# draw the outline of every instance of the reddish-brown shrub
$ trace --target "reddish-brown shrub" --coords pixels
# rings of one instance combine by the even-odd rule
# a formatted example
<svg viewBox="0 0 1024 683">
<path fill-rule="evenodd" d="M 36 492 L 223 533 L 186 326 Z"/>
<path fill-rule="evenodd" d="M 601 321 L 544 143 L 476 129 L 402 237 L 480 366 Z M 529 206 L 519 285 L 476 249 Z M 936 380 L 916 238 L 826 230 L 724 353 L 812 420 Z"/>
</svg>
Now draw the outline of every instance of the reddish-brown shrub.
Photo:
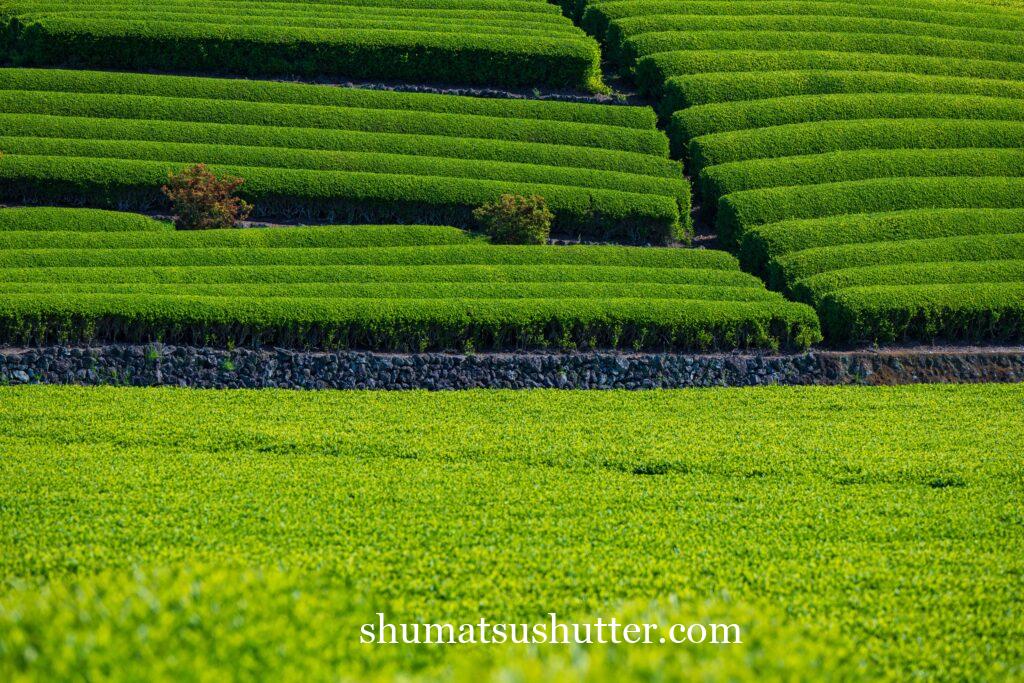
<svg viewBox="0 0 1024 683">
<path fill-rule="evenodd" d="M 247 218 L 253 207 L 242 199 L 234 196 L 234 192 L 244 183 L 244 179 L 232 177 L 219 178 L 207 169 L 204 164 L 198 164 L 178 173 L 170 172 L 168 183 L 162 187 L 163 192 L 172 202 L 175 227 L 184 230 L 195 230 L 236 227 Z"/>
</svg>

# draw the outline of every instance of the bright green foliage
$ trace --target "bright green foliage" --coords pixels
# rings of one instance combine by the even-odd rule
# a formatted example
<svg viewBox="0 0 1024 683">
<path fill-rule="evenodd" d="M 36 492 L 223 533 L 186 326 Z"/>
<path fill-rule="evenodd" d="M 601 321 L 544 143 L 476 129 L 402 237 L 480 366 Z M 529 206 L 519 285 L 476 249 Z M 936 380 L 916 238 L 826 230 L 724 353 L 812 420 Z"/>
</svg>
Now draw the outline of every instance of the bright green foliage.
<svg viewBox="0 0 1024 683">
<path fill-rule="evenodd" d="M 0 339 L 12 344 L 94 340 L 397 350 L 504 350 L 526 348 L 730 349 L 739 347 L 802 348 L 821 340 L 816 317 L 807 306 L 786 301 L 752 276 L 741 272 L 734 257 L 719 251 L 614 247 L 496 246 L 452 228 L 424 226 L 335 226 L 304 228 L 263 228 L 185 232 L 159 230 L 78 232 L 28 229 L 24 218 L 33 210 L 19 210 L 21 229 L 0 231 Z M 49 222 L 58 210 L 35 210 L 37 220 Z M 95 216 L 117 221 L 115 213 Z"/>
<path fill-rule="evenodd" d="M 683 150 L 691 138 L 716 133 L 821 121 L 855 121 L 863 119 L 952 119 L 959 120 L 1024 121 L 1024 102 L 1016 99 L 965 95 L 902 93 L 867 93 L 859 94 L 808 95 L 703 105 L 675 112 L 669 124 L 669 133 L 674 149 Z"/>
<path fill-rule="evenodd" d="M 103 94 L 144 95 L 159 97 L 214 99 L 263 103 L 299 104 L 396 111 L 414 111 L 473 115 L 514 119 L 532 119 L 601 124 L 649 130 L 655 123 L 653 112 L 649 108 L 621 106 L 593 106 L 553 101 L 459 97 L 433 94 L 309 85 L 297 83 L 215 78 L 154 78 L 149 75 L 112 72 L 29 69 L 0 69 L 0 83 L 4 90 L 67 92 Z"/>
<path fill-rule="evenodd" d="M 908 177 L 904 178 L 884 178 L 855 181 L 751 190 L 730 194 L 720 199 L 716 223 L 720 234 L 728 243 L 735 244 L 749 227 L 795 218 L 815 218 L 846 214 L 879 212 L 893 210 L 939 208 L 1024 208 L 1024 178 L 984 177 L 979 178 L 951 177 L 924 178 Z"/>
<path fill-rule="evenodd" d="M 0 578 L 0 678 L 64 679 L 87 671 L 104 678 L 182 680 L 199 667 L 212 678 L 367 680 L 372 675 L 453 680 L 693 680 L 795 680 L 908 678 L 1007 680 L 1020 677 L 1024 652 L 1019 437 L 1024 429 L 1024 391 L 1015 385 L 882 388 L 788 388 L 631 393 L 619 392 L 241 392 L 33 387 L 0 389 Z M 568 620 L 740 623 L 745 645 L 724 647 L 367 647 L 358 645 L 359 626 L 381 611 L 392 621 L 541 621 L 551 610 Z"/>
<path fill-rule="evenodd" d="M 851 121 L 823 121 L 775 126 L 701 136 L 689 141 L 688 156 L 692 171 L 698 172 L 705 167 L 740 161 L 818 154 L 827 152 L 865 150 L 941 149 L 947 150 L 1005 148 L 1024 149 L 1024 122 L 942 119 L 866 119 Z"/>
<path fill-rule="evenodd" d="M 4 231 L 52 231 L 60 233 L 79 232 L 117 232 L 128 233 L 142 231 L 169 231 L 174 228 L 169 222 L 155 220 L 138 214 L 90 209 L 80 209 L 37 207 L 0 208 L 0 240 L 12 239 L 4 235 Z"/>
<path fill-rule="evenodd" d="M 550 5 L 539 0 L 519 0 L 512 2 L 418 1 L 324 2 L 320 0 L 243 4 L 229 0 L 186 1 L 96 0 L 69 5 L 51 0 L 15 0 L 0 7 L 0 60 L 31 66 L 61 66 L 229 74 L 257 77 L 319 77 L 519 87 L 545 87 L 602 90 L 598 46 Z"/>
<path fill-rule="evenodd" d="M 662 243 L 685 238 L 689 223 L 689 188 L 677 163 L 667 160 L 667 138 L 654 128 L 653 112 L 640 108 L 363 91 L 331 87 L 126 74 L 12 69 L 0 70 L 0 116 L 3 120 L 0 202 L 85 203 L 105 208 L 165 209 L 160 189 L 168 173 L 199 163 L 209 164 L 213 172 L 245 179 L 239 195 L 257 208 L 254 217 L 292 218 L 312 222 L 400 222 L 472 225 L 471 210 L 506 193 L 544 196 L 555 215 L 554 231 L 635 242 Z"/>
<path fill-rule="evenodd" d="M 688 107 L 715 103 L 810 95 L 854 93 L 904 93 L 965 94 L 1018 99 L 1024 98 L 1024 82 L 944 76 L 890 73 L 879 71 L 804 71 L 736 72 L 688 75 L 670 78 L 665 84 L 661 108 L 668 113 Z"/>
<path fill-rule="evenodd" d="M 1018 178 L 1024 176 L 1024 147 L 1005 149 L 961 149 L 859 150 L 728 163 L 709 167 L 701 174 L 698 188 L 700 195 L 712 199 L 747 190 L 791 186 L 812 186 L 817 184 L 881 178 L 948 177 L 985 177 Z"/>
<path fill-rule="evenodd" d="M 816 306 L 829 341 L 842 344 L 878 343 L 941 339 L 947 341 L 1020 343 L 1024 338 L 1024 213 L 1021 209 L 948 209 L 944 210 L 912 210 L 872 214 L 854 214 L 817 219 L 784 221 L 754 227 L 743 236 L 741 253 L 748 266 L 766 274 L 770 284 Z"/>
<path fill-rule="evenodd" d="M 1010 42 L 996 42 L 956 39 L 894 33 L 890 34 L 873 32 L 833 32 L 827 29 L 827 19 L 817 31 L 781 30 L 742 30 L 666 31 L 640 34 L 624 42 L 618 56 L 623 63 L 631 64 L 638 58 L 649 54 L 685 50 L 823 50 L 891 54 L 916 54 L 925 56 L 962 58 L 1023 63 L 1024 59 L 1015 32 L 1007 32 L 1014 37 Z M 754 25 L 760 24 L 762 19 L 753 18 Z"/>
<path fill-rule="evenodd" d="M 1024 63 L 915 55 L 803 50 L 779 51 L 747 50 L 689 50 L 684 51 L 658 53 L 644 57 L 637 62 L 636 71 L 637 82 L 647 93 L 658 95 L 668 79 L 677 76 L 732 72 L 776 72 L 818 70 L 824 73 L 831 71 L 845 71 L 888 72 L 892 75 L 913 74 L 1024 81 Z"/>
<path fill-rule="evenodd" d="M 764 267 L 773 259 L 792 252 L 813 248 L 850 244 L 969 235 L 1016 233 L 1024 232 L 1024 207 L 1016 209 L 937 209 L 848 214 L 823 218 L 791 220 L 750 227 L 743 235 L 740 250 L 740 258 L 744 268 L 764 274 Z M 773 287 L 782 287 L 783 283 L 769 279 Z"/>
<path fill-rule="evenodd" d="M 844 268 L 907 263 L 988 261 L 1001 258 L 1016 259 L 1024 258 L 1024 232 L 1011 234 L 985 235 L 973 235 L 927 239 L 917 239 L 878 243 L 848 244 L 808 249 L 777 257 L 776 264 L 785 280 L 792 281 L 815 274 Z"/>
<path fill-rule="evenodd" d="M 1024 339 L 1024 284 L 1019 281 L 1007 283 L 973 283 L 853 287 L 826 295 L 817 307 L 831 339 L 840 343 L 888 342 L 921 339 L 938 339 L 956 342 L 1006 342 L 1018 344 Z"/>
<path fill-rule="evenodd" d="M 604 41 L 613 59 L 634 74 L 641 91 L 659 99 L 659 111 L 667 119 L 672 155 L 685 158 L 701 196 L 700 207 L 725 244 L 739 250 L 745 268 L 766 276 L 771 284 L 819 307 L 827 340 L 837 344 L 949 340 L 1022 342 L 1020 251 L 1012 246 L 1021 228 L 1019 210 L 1024 209 L 1024 50 L 1024 9 L 1019 2 L 927 0 L 893 3 L 803 0 L 592 0 L 581 13 L 583 27 Z"/>
</svg>

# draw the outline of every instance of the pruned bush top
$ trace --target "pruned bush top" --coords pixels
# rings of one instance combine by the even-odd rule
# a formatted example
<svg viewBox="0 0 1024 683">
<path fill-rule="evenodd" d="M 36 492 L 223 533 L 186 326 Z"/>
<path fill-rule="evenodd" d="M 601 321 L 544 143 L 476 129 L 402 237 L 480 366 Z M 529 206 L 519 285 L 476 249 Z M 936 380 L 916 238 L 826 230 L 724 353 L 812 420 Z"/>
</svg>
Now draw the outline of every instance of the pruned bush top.
<svg viewBox="0 0 1024 683">
<path fill-rule="evenodd" d="M 501 88 L 539 87 L 596 91 L 605 89 L 601 82 L 598 45 L 544 0 L 517 0 L 509 2 L 450 0 L 372 0 L 358 3 L 310 1 L 240 4 L 229 0 L 86 0 L 70 4 L 48 0 L 16 0 L 0 5 L 0 57 L 24 65 L 244 75 L 250 77 L 327 78 L 485 86 Z"/>
<path fill-rule="evenodd" d="M 169 174 L 202 162 L 216 175 L 244 178 L 237 195 L 255 206 L 253 217 L 313 222 L 428 223 L 475 227 L 472 210 L 505 194 L 543 196 L 553 215 L 554 232 L 606 240 L 663 243 L 685 238 L 689 228 L 690 191 L 679 164 L 668 159 L 667 137 L 655 128 L 655 116 L 649 108 L 389 92 L 299 84 L 81 71 L 0 69 L 0 183 L 0 201 L 11 203 L 76 203 L 98 208 L 165 209 L 160 189 Z"/>
<path fill-rule="evenodd" d="M 0 343 L 43 343 L 55 341 L 153 341 L 382 351 L 564 349 L 726 350 L 736 348 L 803 348 L 821 339 L 814 311 L 766 289 L 757 278 L 740 270 L 735 257 L 717 250 L 496 245 L 449 226 L 338 226 L 177 231 L 160 222 L 140 220 L 137 231 L 126 227 L 134 220 L 114 213 L 65 209 L 0 209 Z M 91 230 L 80 228 L 84 221 L 95 222 Z"/>
<path fill-rule="evenodd" d="M 1021 289 L 1024 285 L 1017 240 L 1024 190 L 1024 5 L 966 0 L 916 0 L 898 3 L 822 2 L 815 0 L 597 0 L 566 2 L 568 9 L 581 17 L 583 27 L 605 43 L 608 55 L 654 100 L 668 127 L 673 155 L 684 159 L 694 179 L 702 213 L 726 246 L 738 251 L 746 268 L 768 277 L 770 284 L 818 307 L 828 341 L 837 344 L 952 341 L 1024 342 Z"/>
</svg>

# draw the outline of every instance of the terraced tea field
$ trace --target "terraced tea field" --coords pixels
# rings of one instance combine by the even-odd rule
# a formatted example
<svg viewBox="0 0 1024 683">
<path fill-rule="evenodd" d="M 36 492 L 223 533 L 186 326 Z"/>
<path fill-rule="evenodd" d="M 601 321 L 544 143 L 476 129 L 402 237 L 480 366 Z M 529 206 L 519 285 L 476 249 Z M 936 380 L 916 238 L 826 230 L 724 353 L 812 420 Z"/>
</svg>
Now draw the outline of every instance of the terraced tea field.
<svg viewBox="0 0 1024 683">
<path fill-rule="evenodd" d="M 568 247 L 494 245 L 454 228 L 429 226 L 337 226 L 177 231 L 168 223 L 100 210 L 0 208 L 0 339 L 8 343 L 119 341 L 414 351 L 552 348 L 611 348 L 712 350 L 738 348 L 803 348 L 821 339 L 815 312 L 766 289 L 759 279 L 740 270 L 736 258 L 721 251 L 588 246 Z"/>
<path fill-rule="evenodd" d="M 202 161 L 218 172 L 245 178 L 241 194 L 258 208 L 255 215 L 335 222 L 398 222 L 471 225 L 470 210 L 504 193 L 541 194 L 556 215 L 554 230 L 637 241 L 663 242 L 683 238 L 689 221 L 689 189 L 678 164 L 667 159 L 668 144 L 649 109 L 371 91 L 294 84 L 70 71 L 0 69 L 0 151 L 0 201 L 77 202 L 99 207 L 148 209 L 165 206 L 159 189 L 168 173 Z"/>
<path fill-rule="evenodd" d="M 1014 382 L 1023 378 L 1024 282 L 1024 0 L 0 0 L 0 681 L 437 681 L 606 683 L 699 681 L 1024 681 L 1024 489 L 1021 471 L 1024 389 L 1008 385 L 614 391 L 618 387 L 799 383 Z M 736 642 L 590 637 L 614 622 L 669 632 L 735 627 Z M 327 387 L 492 387 L 462 392 L 282 390 Z M 537 633 L 554 618 L 577 636 L 555 645 Z M 419 643 L 364 637 L 383 621 Z M 498 390 L 494 387 L 588 386 L 612 391 Z M 509 627 L 504 642 L 474 629 L 485 623 Z"/>
<path fill-rule="evenodd" d="M 576 9 L 585 27 L 603 40 L 609 52 L 660 105 L 676 154 L 685 157 L 705 214 L 725 244 L 744 253 L 744 265 L 755 272 L 786 271 L 785 285 L 819 308 L 828 340 L 841 344 L 945 340 L 1021 342 L 1023 335 L 1019 242 L 1024 191 L 1024 6 L 926 0 L 904 3 L 646 0 L 594 1 Z M 815 251 L 801 256 L 774 250 L 792 229 L 800 233 L 793 240 Z M 792 281 L 828 271 L 826 290 Z M 978 216 L 1000 216 L 992 223 Z"/>
<path fill-rule="evenodd" d="M 9 51 L 19 65 L 88 67 L 121 70 L 154 70 L 270 77 L 334 78 L 477 85 L 497 87 L 536 87 L 602 90 L 598 45 L 545 0 L 494 1 L 490 0 L 247 0 L 91 0 L 71 4 L 52 0 L 13 0 L 0 5 L 0 53 Z"/>
</svg>

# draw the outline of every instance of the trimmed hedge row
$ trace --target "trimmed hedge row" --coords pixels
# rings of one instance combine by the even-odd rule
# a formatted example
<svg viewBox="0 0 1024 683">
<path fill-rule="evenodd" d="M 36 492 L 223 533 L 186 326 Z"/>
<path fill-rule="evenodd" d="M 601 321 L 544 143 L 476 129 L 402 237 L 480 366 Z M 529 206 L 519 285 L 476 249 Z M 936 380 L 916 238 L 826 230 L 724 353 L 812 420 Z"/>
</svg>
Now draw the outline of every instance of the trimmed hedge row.
<svg viewBox="0 0 1024 683">
<path fill-rule="evenodd" d="M 5 200 L 22 203 L 65 203 L 148 210 L 164 200 L 157 191 L 168 171 L 189 163 L 211 163 L 244 178 L 243 194 L 257 205 L 258 216 L 318 222 L 397 222 L 472 225 L 471 210 L 505 192 L 543 195 L 556 213 L 556 230 L 598 238 L 661 243 L 686 237 L 689 226 L 689 189 L 678 164 L 667 159 L 668 145 L 650 110 L 557 103 L 508 101 L 448 96 L 425 96 L 279 83 L 247 83 L 215 79 L 37 70 L 0 70 L 0 147 L 6 154 L 0 174 L 9 181 L 0 191 Z"/>
<path fill-rule="evenodd" d="M 145 13 L 148 21 L 180 23 L 208 26 L 215 25 L 234 26 L 254 24 L 296 29 L 319 29 L 333 31 L 370 30 L 374 29 L 383 30 L 451 34 L 461 33 L 478 35 L 501 34 L 513 34 L 518 37 L 537 36 L 552 38 L 564 37 L 575 40 L 580 37 L 572 24 L 548 22 L 521 23 L 500 19 L 452 17 L 437 13 L 422 13 L 418 16 L 400 16 L 389 17 L 372 14 L 354 14 L 333 16 L 324 16 L 221 13 L 213 14 L 201 10 L 188 14 L 158 11 Z M 124 20 L 123 10 L 95 11 L 59 11 L 60 20 L 95 21 Z M 43 20 L 57 16 L 56 12 L 22 14 L 17 18 L 24 24 L 37 19 Z"/>
<path fill-rule="evenodd" d="M 748 129 L 821 121 L 863 119 L 908 119 L 913 118 L 1024 121 L 1024 101 L 1013 99 L 964 95 L 924 94 L 878 94 L 866 93 L 805 96 L 711 104 L 678 111 L 673 113 L 668 130 L 674 153 L 682 154 L 689 140 L 703 135 Z"/>
<path fill-rule="evenodd" d="M 69 232 L 49 225 L 41 229 L 22 227 L 0 231 L 0 249 L 195 249 L 199 247 L 229 247 L 251 249 L 272 249 L 278 247 L 321 249 L 344 249 L 356 247 L 434 247 L 486 243 L 483 238 L 475 238 L 459 228 L 439 225 L 320 225 L 308 227 L 264 227 L 217 230 L 175 230 L 169 223 L 131 214 L 115 212 L 97 212 L 94 217 L 89 209 L 22 209 L 29 212 L 39 211 L 46 214 L 56 211 L 74 214 L 87 210 L 94 223 L 118 223 L 117 216 L 123 216 L 153 223 L 156 227 L 129 228 L 106 230 L 101 227 L 93 227 L 89 230 L 75 230 L 76 223 L 85 223 L 87 218 L 74 216 L 62 220 L 72 228 Z M 4 224 L 4 214 L 12 209 L 0 209 L 0 225 Z M 106 215 L 115 215 L 115 220 L 109 221 Z M 127 224 L 135 221 L 123 220 Z"/>
<path fill-rule="evenodd" d="M 951 41 L 988 44 L 1000 47 L 1024 45 L 1024 25 L 1010 30 L 879 18 L 830 15 L 789 15 L 753 14 L 740 16 L 688 14 L 677 11 L 670 14 L 624 17 L 610 23 L 604 37 L 606 44 L 614 50 L 623 51 L 626 59 L 637 56 L 627 43 L 642 44 L 645 36 L 675 32 L 687 33 L 748 31 L 761 33 L 780 32 L 810 33 L 829 32 L 843 36 L 871 35 L 889 37 L 931 38 Z M 641 49 L 643 54 L 667 51 Z M 668 37 L 664 37 L 656 44 L 664 44 Z"/>
<path fill-rule="evenodd" d="M 556 216 L 553 227 L 558 232 L 582 234 L 632 242 L 668 242 L 686 237 L 676 197 L 641 195 L 611 190 L 486 180 L 369 173 L 213 165 L 213 172 L 247 179 L 238 194 L 256 205 L 254 216 L 296 218 L 311 222 L 367 223 L 411 223 L 472 225 L 471 210 L 505 193 L 544 196 Z M 144 210 L 164 205 L 160 190 L 169 170 L 179 170 L 187 164 L 117 159 L 7 155 L 0 157 L 0 199 L 16 203 L 79 203 L 97 207 Z"/>
<path fill-rule="evenodd" d="M 830 216 L 824 218 L 789 220 L 751 227 L 744 232 L 738 253 L 744 268 L 768 277 L 771 287 L 781 289 L 786 285 L 769 266 L 771 260 L 789 253 L 819 247 L 970 235 L 1024 233 L 1024 209 L 993 209 L 956 208 L 952 209 L 921 209 L 875 213 L 864 213 Z"/>
<path fill-rule="evenodd" d="M 334 248 L 432 246 L 471 244 L 484 241 L 456 228 L 437 226 L 372 226 L 368 225 L 264 228 L 209 231 L 176 231 L 161 221 L 152 221 L 158 228 L 127 228 L 110 231 L 102 227 L 87 231 L 64 232 L 51 227 L 40 230 L 30 228 L 0 230 L 0 249 L 10 250 L 27 249 L 136 249 L 151 248 L 192 250 L 201 247 L 228 247 L 254 249 L 269 249 L 279 247 Z M 0 226 L 4 220 L 0 209 Z"/>
<path fill-rule="evenodd" d="M 957 236 L 928 239 L 916 239 L 875 243 L 849 244 L 808 249 L 779 256 L 774 260 L 782 278 L 791 285 L 801 279 L 825 272 L 849 268 L 913 263 L 987 261 L 1001 259 L 1024 259 L 1024 233 Z"/>
<path fill-rule="evenodd" d="M 956 76 L 979 79 L 998 79 L 1024 82 L 1024 63 L 914 55 L 802 50 L 785 51 L 747 50 L 695 50 L 658 53 L 640 58 L 635 69 L 637 83 L 643 93 L 657 96 L 661 95 L 664 83 L 671 77 L 708 73 L 747 72 L 777 72 L 810 70 L 833 71 L 871 71 L 938 76 Z"/>
<path fill-rule="evenodd" d="M 157 220 L 137 214 L 93 209 L 76 209 L 41 207 L 12 207 L 0 209 L 0 240 L 11 240 L 10 233 L 30 231 L 42 238 L 47 237 L 37 231 L 70 232 L 112 232 L 169 231 L 174 228 L 170 222 Z"/>
<path fill-rule="evenodd" d="M 0 90 L 0 111 L 17 114 L 36 114 L 98 118 L 135 119 L 290 127 L 298 127 L 385 133 L 415 134 L 521 141 L 612 149 L 664 156 L 669 152 L 665 135 L 653 128 L 643 130 L 618 126 L 533 119 L 506 118 L 430 112 L 329 107 L 317 105 L 286 104 L 171 97 L 97 93 L 68 93 L 56 91 L 30 91 Z"/>
<path fill-rule="evenodd" d="M 688 147 L 689 164 L 694 173 L 707 166 L 725 163 L 863 149 L 885 150 L 906 149 L 1010 148 L 1024 148 L 1024 122 L 958 120 L 954 119 L 867 119 L 863 120 L 821 121 L 707 135 L 691 140 Z"/>
<path fill-rule="evenodd" d="M 918 340 L 1024 341 L 1024 277 L 1024 114 L 1024 14 L 987 5 L 966 5 L 938 0 L 910 0 L 900 3 L 776 0 L 594 0 L 583 14 L 582 26 L 603 40 L 615 62 L 633 70 L 642 92 L 658 98 L 660 113 L 667 118 L 672 154 L 686 158 L 707 212 L 717 210 L 716 229 L 722 243 L 738 249 L 745 268 L 767 277 L 771 284 L 819 307 L 828 339 L 835 343 Z M 957 300 L 955 291 L 980 282 L 980 294 Z"/>
<path fill-rule="evenodd" d="M 954 6 L 943 0 L 930 3 L 904 2 L 897 6 L 834 1 L 820 2 L 765 0 L 749 1 L 707 0 L 602 0 L 591 3 L 583 15 L 582 26 L 594 35 L 604 38 L 611 22 L 643 17 L 681 15 L 720 15 L 734 17 L 749 15 L 771 16 L 776 15 L 874 18 L 998 29 L 1011 31 L 1024 29 L 1024 20 L 1017 14 L 994 14 L 989 7 L 960 4 Z"/>
<path fill-rule="evenodd" d="M 516 34 L 511 27 L 505 34 L 457 33 L 366 28 L 335 30 L 278 25 L 271 17 L 265 23 L 225 24 L 151 20 L 146 15 L 152 5 L 139 5 L 131 15 L 140 20 L 72 18 L 46 14 L 18 20 L 19 7 L 5 12 L 7 19 L 0 50 L 16 66 L 62 66 L 203 73 L 228 73 L 253 77 L 332 77 L 499 86 L 573 88 L 594 91 L 603 90 L 599 69 L 600 53 L 595 42 L 583 34 L 548 36 Z"/>
<path fill-rule="evenodd" d="M 687 50 L 824 50 L 891 54 L 913 54 L 927 56 L 962 58 L 1024 63 L 1024 52 L 1016 45 L 911 35 L 814 31 L 776 31 L 751 29 L 732 31 L 719 30 L 680 32 L 669 31 L 650 33 L 634 36 L 623 42 L 618 59 L 631 66 L 635 60 L 646 55 L 664 52 Z"/>
<path fill-rule="evenodd" d="M 779 299 L 773 302 L 701 302 L 641 299 L 441 300 L 331 300 L 218 298 L 112 295 L 14 295 L 0 298 L 0 337 L 13 343 L 34 344 L 99 340 L 136 343 L 154 342 L 228 346 L 287 346 L 301 348 L 348 349 L 352 348 L 407 352 L 457 349 L 494 350 L 545 348 L 626 348 L 648 350 L 710 350 L 736 348 L 804 348 L 820 339 L 818 319 L 809 307 Z"/>
<path fill-rule="evenodd" d="M 533 119 L 610 125 L 649 130 L 654 128 L 656 121 L 653 111 L 648 107 L 616 106 L 538 100 L 461 97 L 424 93 L 411 93 L 292 83 L 199 77 L 175 77 L 127 73 L 39 69 L 0 69 L 0 90 L 16 90 L 135 95 L 243 101 L 259 103 L 298 104 L 384 110 L 415 111 L 521 119 Z"/>
<path fill-rule="evenodd" d="M 798 218 L 813 218 L 852 213 L 864 213 L 921 208 L 1024 208 L 1024 178 L 954 178 L 891 178 L 752 190 L 730 194 L 720 199 L 716 220 L 719 236 L 726 243 L 735 246 L 748 228 L 757 225 Z"/>
<path fill-rule="evenodd" d="M 8 136 L 194 143 L 222 145 L 241 145 L 254 148 L 270 147 L 345 152 L 386 153 L 403 155 L 498 161 L 549 166 L 619 171 L 637 175 L 680 178 L 683 172 L 678 163 L 659 156 L 597 148 L 485 139 L 316 129 L 245 125 L 114 119 L 0 113 L 0 129 Z"/>
<path fill-rule="evenodd" d="M 835 71 L 801 70 L 793 71 L 711 73 L 672 77 L 665 82 L 660 107 L 666 115 L 683 108 L 705 104 L 810 95 L 853 93 L 904 93 L 965 94 L 1016 99 L 1024 99 L 1024 82 L 951 76 L 937 76 L 876 71 Z"/>
<path fill-rule="evenodd" d="M 35 283 L 3 282 L 2 287 L 5 295 L 24 294 L 59 294 L 69 296 L 84 294 L 129 295 L 138 297 L 161 296 L 184 296 L 200 298 L 309 299 L 344 300 L 351 299 L 408 300 L 425 299 L 494 299 L 503 300 L 526 299 L 632 299 L 698 301 L 779 301 L 779 295 L 760 286 L 738 287 L 710 287 L 702 285 L 660 285 L 626 282 L 597 283 L 564 281 L 551 283 L 320 283 L 258 285 L 250 284 L 179 284 Z"/>
<path fill-rule="evenodd" d="M 698 182 L 699 194 L 710 201 L 735 192 L 764 188 L 831 183 L 879 178 L 946 176 L 971 177 L 1024 177 L 1024 148 L 1009 149 L 931 149 L 863 150 L 832 152 L 823 154 L 742 161 L 708 167 L 701 172 Z"/>
<path fill-rule="evenodd" d="M 799 280 L 794 284 L 793 294 L 802 301 L 818 301 L 828 294 L 848 288 L 887 285 L 921 285 L 987 283 L 1024 283 L 1024 260 L 1007 259 L 963 262 L 933 262 L 847 268 L 822 273 Z"/>
<path fill-rule="evenodd" d="M 843 344 L 887 343 L 920 340 L 959 342 L 1020 343 L 1024 338 L 1024 284 L 1019 283 L 982 283 L 884 286 L 851 288 L 830 294 L 823 299 L 819 307 L 823 326 L 830 341 Z"/>
<path fill-rule="evenodd" d="M 390 266 L 517 265 L 572 265 L 725 270 L 738 270 L 738 260 L 726 252 L 694 249 L 663 249 L 581 246 L 556 248 L 544 246 L 499 246 L 487 244 L 365 248 L 295 247 L 251 248 L 225 247 L 198 247 L 187 251 L 187 263 L 182 264 L 184 250 L 166 247 L 106 249 L 7 249 L 0 252 L 0 268 L 61 267 L 256 266 L 284 265 L 293 266 Z"/>
<path fill-rule="evenodd" d="M 614 247 L 494 246 L 444 227 L 325 226 L 310 228 L 261 228 L 191 232 L 159 231 L 83 232 L 21 229 L 0 231 L 0 341 L 11 343 L 114 341 L 261 345 L 406 351 L 429 350 L 507 350 L 521 348 L 608 348 L 721 350 L 732 348 L 803 348 L 821 339 L 816 317 L 808 306 L 787 301 L 741 270 L 735 257 L 719 251 Z M 61 209 L 18 212 L 43 222 Z M 413 239 L 416 246 L 380 246 Z"/>
<path fill-rule="evenodd" d="M 580 188 L 600 188 L 640 194 L 662 195 L 676 198 L 681 209 L 688 211 L 690 189 L 684 178 L 670 179 L 610 171 L 573 168 L 561 168 L 526 164 L 386 154 L 346 153 L 290 149 L 132 141 L 125 142 L 0 136 L 0 149 L 9 154 L 33 156 L 106 158 L 188 163 L 227 164 L 241 166 L 292 169 L 363 172 L 379 174 L 481 179 L 509 182 L 540 183 Z"/>
<path fill-rule="evenodd" d="M 125 284 L 141 283 L 238 284 L 295 284 L 485 282 L 505 283 L 596 282 L 652 283 L 709 287 L 764 287 L 761 281 L 737 268 L 724 270 L 696 267 L 658 267 L 626 265 L 532 264 L 488 264 L 485 256 L 476 262 L 439 265 L 336 265 L 324 266 L 263 264 L 250 266 L 150 266 L 26 267 L 0 268 L 0 282 L 37 283 L 66 282 L 70 283 Z"/>
</svg>

